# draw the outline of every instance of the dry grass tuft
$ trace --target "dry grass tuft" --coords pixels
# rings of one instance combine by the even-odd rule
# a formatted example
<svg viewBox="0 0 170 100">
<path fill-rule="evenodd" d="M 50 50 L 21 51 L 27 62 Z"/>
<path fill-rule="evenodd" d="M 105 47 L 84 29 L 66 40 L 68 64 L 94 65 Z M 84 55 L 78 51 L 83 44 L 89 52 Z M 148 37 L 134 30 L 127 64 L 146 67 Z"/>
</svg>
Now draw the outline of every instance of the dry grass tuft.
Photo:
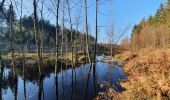
<svg viewBox="0 0 170 100">
<path fill-rule="evenodd" d="M 126 82 L 120 84 L 127 90 L 118 95 L 118 98 L 121 100 L 170 100 L 170 49 L 159 49 L 161 50 L 156 50 L 153 52 L 148 51 L 135 53 L 129 52 L 129 51 L 123 54 L 122 55 L 122 59 L 124 63 L 123 68 L 126 73 L 128 73 L 128 78 Z"/>
</svg>

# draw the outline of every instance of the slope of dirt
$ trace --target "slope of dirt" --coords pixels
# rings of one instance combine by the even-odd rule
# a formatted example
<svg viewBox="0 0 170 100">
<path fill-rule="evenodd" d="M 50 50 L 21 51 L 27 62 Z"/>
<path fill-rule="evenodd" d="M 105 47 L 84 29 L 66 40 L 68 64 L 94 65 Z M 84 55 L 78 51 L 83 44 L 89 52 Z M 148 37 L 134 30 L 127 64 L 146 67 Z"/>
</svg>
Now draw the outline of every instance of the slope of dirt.
<svg viewBox="0 0 170 100">
<path fill-rule="evenodd" d="M 141 100 L 170 100 L 170 49 L 166 49 L 162 50 L 156 50 L 152 52 L 150 51 L 143 53 L 145 52 L 138 52 L 138 54 L 133 53 L 128 51 L 121 55 L 123 56 L 121 57 L 124 63 L 123 67 L 124 71 L 128 74 L 128 78 L 126 82 L 121 83 L 121 84 L 126 90 L 123 92 L 117 95 L 119 100 L 136 100 L 134 99 Z M 108 92 L 104 93 L 107 94 L 108 94 Z"/>
</svg>

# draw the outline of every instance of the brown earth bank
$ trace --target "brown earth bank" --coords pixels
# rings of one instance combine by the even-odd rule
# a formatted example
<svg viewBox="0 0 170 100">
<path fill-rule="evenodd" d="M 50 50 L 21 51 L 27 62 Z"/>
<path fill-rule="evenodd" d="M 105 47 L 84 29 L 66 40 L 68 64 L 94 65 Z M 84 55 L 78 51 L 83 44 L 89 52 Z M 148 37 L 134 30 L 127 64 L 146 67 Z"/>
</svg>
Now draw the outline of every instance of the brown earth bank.
<svg viewBox="0 0 170 100">
<path fill-rule="evenodd" d="M 126 81 L 121 83 L 121 84 L 125 89 L 126 90 L 120 93 L 116 93 L 113 88 L 109 88 L 106 92 L 99 94 L 99 96 L 95 99 L 103 99 L 124 100 L 170 100 L 170 49 L 160 49 L 158 50 L 141 50 L 137 52 L 134 52 L 128 51 L 122 54 L 121 57 L 120 57 L 123 62 L 123 66 L 122 67 L 125 72 L 128 76 Z"/>
</svg>

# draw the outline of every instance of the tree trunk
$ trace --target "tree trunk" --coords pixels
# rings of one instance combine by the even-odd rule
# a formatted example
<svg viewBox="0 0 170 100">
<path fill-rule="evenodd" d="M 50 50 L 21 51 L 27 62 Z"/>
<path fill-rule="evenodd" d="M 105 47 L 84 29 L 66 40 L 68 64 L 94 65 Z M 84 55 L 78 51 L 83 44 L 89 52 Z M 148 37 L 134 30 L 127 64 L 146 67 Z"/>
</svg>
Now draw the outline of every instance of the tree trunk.
<svg viewBox="0 0 170 100">
<path fill-rule="evenodd" d="M 93 72 L 94 88 L 94 93 L 96 97 L 96 77 L 95 79 L 96 71 L 96 57 L 97 43 L 98 29 L 98 21 L 97 23 L 98 19 L 98 14 L 97 16 L 98 12 L 97 14 L 98 10 L 98 0 L 96 0 L 96 31 L 95 44 L 94 55 L 94 59 Z"/>
<path fill-rule="evenodd" d="M 88 20 L 87 16 L 88 18 L 87 13 L 87 0 L 84 0 L 85 4 L 85 9 L 86 23 L 86 62 L 88 57 L 89 64 L 90 63 L 91 63 L 89 52 L 89 42 L 88 29 Z"/>
<path fill-rule="evenodd" d="M 44 0 L 41 0 L 41 12 L 40 10 L 41 16 L 41 22 L 42 20 L 41 25 L 41 33 L 40 34 L 41 42 L 40 51 L 41 49 L 40 54 L 41 58 L 43 58 L 43 43 L 44 45 L 43 40 L 44 36 L 43 23 L 44 25 L 43 20 L 43 16 L 44 4 Z"/>
<path fill-rule="evenodd" d="M 38 32 L 38 24 L 37 19 L 38 21 L 37 14 L 37 1 L 35 0 L 33 1 L 34 11 L 34 32 L 36 41 L 37 51 L 37 58 L 38 62 L 39 74 L 41 75 L 42 74 L 41 71 L 41 62 L 42 60 L 41 55 L 40 44 L 41 46 L 40 36 Z"/>
<path fill-rule="evenodd" d="M 73 48 L 74 50 L 73 45 L 73 41 L 74 43 L 73 38 L 72 25 L 71 12 L 69 1 L 67 0 L 68 11 L 69 15 L 69 20 L 70 26 L 71 38 L 71 47 L 72 59 L 72 68 L 73 66 Z"/>
<path fill-rule="evenodd" d="M 95 29 L 96 33 L 95 40 L 94 53 L 94 63 L 96 63 L 96 55 L 97 45 L 97 41 L 98 29 L 98 23 L 97 22 L 98 18 L 97 14 L 98 10 L 98 0 L 96 0 L 96 31 Z"/>
<path fill-rule="evenodd" d="M 56 21 L 56 39 L 55 48 L 56 46 L 55 51 L 55 60 L 56 58 L 55 67 L 55 78 L 57 76 L 57 72 L 58 62 L 58 35 L 59 31 L 58 27 L 59 13 L 59 6 L 60 0 L 57 0 L 56 4 L 57 8 L 57 12 Z"/>
<path fill-rule="evenodd" d="M 12 65 L 13 72 L 15 75 L 14 62 L 15 58 L 14 60 L 14 54 L 13 41 L 13 19 L 14 15 L 12 15 L 13 13 L 13 6 L 11 1 L 10 8 L 10 24 L 9 22 L 10 26 L 10 44 L 9 51 L 11 54 L 12 62 L 11 66 Z"/>
</svg>

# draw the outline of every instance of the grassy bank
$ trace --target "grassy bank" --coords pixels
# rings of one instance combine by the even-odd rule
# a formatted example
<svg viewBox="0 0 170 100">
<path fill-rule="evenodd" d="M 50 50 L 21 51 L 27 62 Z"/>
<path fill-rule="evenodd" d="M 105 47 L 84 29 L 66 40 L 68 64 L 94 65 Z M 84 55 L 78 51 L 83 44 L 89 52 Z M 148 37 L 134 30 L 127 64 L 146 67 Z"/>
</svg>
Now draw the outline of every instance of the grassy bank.
<svg viewBox="0 0 170 100">
<path fill-rule="evenodd" d="M 26 60 L 25 63 L 28 64 L 36 64 L 37 62 L 37 53 L 35 52 L 32 52 L 28 53 L 24 53 L 24 56 Z M 53 53 L 48 52 L 44 52 L 43 55 L 43 61 L 41 61 L 45 63 L 48 62 L 53 62 L 54 64 L 55 60 L 55 54 Z M 63 62 L 63 63 L 67 62 L 68 65 L 70 65 L 72 61 L 72 53 L 68 53 L 66 56 L 64 53 L 62 60 L 60 54 L 59 55 L 59 62 Z M 23 54 L 21 53 L 14 53 L 15 57 L 15 59 L 16 65 L 20 65 L 22 63 L 23 59 Z M 77 53 L 77 58 L 76 58 L 77 60 L 75 61 L 75 57 L 73 54 L 73 63 L 74 61 L 76 65 L 77 64 L 85 62 L 86 58 L 85 60 L 85 56 L 81 55 L 78 55 Z M 12 57 L 11 59 L 11 54 L 6 52 L 3 52 L 2 55 L 2 57 L 7 63 L 11 61 Z M 91 60 L 92 61 L 93 61 L 92 57 Z"/>
<path fill-rule="evenodd" d="M 163 49 L 159 50 L 155 50 L 152 52 L 149 50 L 137 52 L 126 52 L 123 54 L 122 54 L 120 58 L 123 60 L 123 69 L 127 74 L 128 72 L 128 77 L 126 81 L 121 83 L 121 84 L 126 90 L 121 93 L 115 93 L 113 89 L 108 90 L 110 91 L 105 92 L 103 96 L 108 96 L 108 94 L 114 98 L 112 99 L 125 100 L 170 100 L 170 49 Z M 112 96 L 115 95 L 117 96 Z"/>
</svg>

